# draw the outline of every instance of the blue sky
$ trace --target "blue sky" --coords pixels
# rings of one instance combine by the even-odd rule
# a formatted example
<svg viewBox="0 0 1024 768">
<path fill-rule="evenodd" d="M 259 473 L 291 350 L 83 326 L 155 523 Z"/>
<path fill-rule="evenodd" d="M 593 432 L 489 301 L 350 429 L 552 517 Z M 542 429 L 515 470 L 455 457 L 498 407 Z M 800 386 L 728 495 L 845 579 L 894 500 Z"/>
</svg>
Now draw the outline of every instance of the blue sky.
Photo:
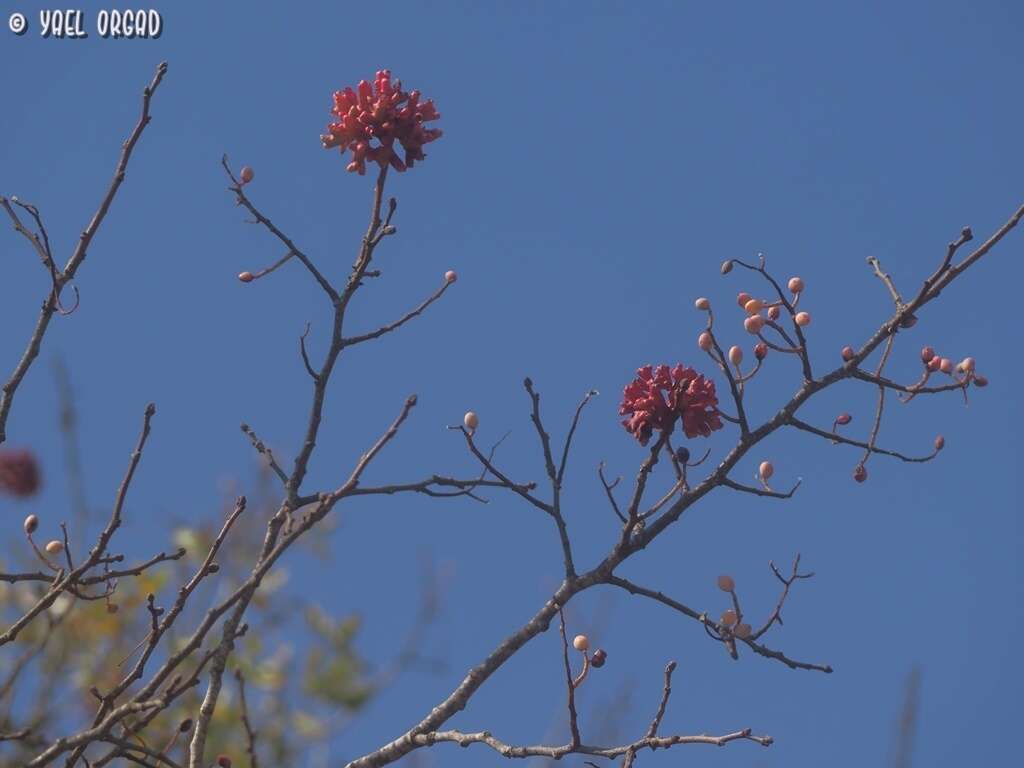
<svg viewBox="0 0 1024 768">
<path fill-rule="evenodd" d="M 613 543 L 617 527 L 593 472 L 598 460 L 630 479 L 644 454 L 617 423 L 620 390 L 643 362 L 708 364 L 694 345 L 701 323 L 692 299 L 708 295 L 736 341 L 749 345 L 732 301 L 738 290 L 759 290 L 747 275 L 719 275 L 721 260 L 764 252 L 779 277 L 803 276 L 812 356 L 820 371 L 876 329 L 891 305 L 864 258 L 876 254 L 907 294 L 932 270 L 964 224 L 986 236 L 1022 202 L 1020 6 L 1013 3 L 592 3 L 292 4 L 164 3 L 165 32 L 158 41 L 40 40 L 32 2 L 0 8 L 28 12 L 35 27 L 26 36 L 0 35 L 0 67 L 5 73 L 0 191 L 38 204 L 63 259 L 106 188 L 120 142 L 136 119 L 139 91 L 163 58 L 171 66 L 123 188 L 80 273 L 81 309 L 56 322 L 9 420 L 9 443 L 36 449 L 51 480 L 62 472 L 51 362 L 59 354 L 73 371 L 92 501 L 104 506 L 117 485 L 146 401 L 160 408 L 128 513 L 129 553 L 148 554 L 177 520 L 216 515 L 229 479 L 245 491 L 257 462 L 237 424 L 246 420 L 286 458 L 298 447 L 309 389 L 295 341 L 309 320 L 313 354 L 323 349 L 330 307 L 298 264 L 246 287 L 234 277 L 283 255 L 265 231 L 243 224 L 218 165 L 222 153 L 257 170 L 251 198 L 331 274 L 343 276 L 365 227 L 371 185 L 318 146 L 333 91 L 385 67 L 438 102 L 445 134 L 414 171 L 392 179 L 399 233 L 378 252 L 383 276 L 352 305 L 351 327 L 370 330 L 430 294 L 449 267 L 461 274 L 454 291 L 408 328 L 347 357 L 333 384 L 310 489 L 335 485 L 414 391 L 421 405 L 367 479 L 380 483 L 475 471 L 457 436 L 444 430 L 470 408 L 480 413 L 482 441 L 512 432 L 497 455 L 517 479 L 543 479 L 521 378 L 533 376 L 551 429 L 560 437 L 585 390 L 602 391 L 585 414 L 568 480 L 568 521 L 581 565 L 592 565 Z M 786 563 L 797 551 L 818 577 L 796 589 L 769 645 L 836 668 L 832 676 L 792 671 L 760 657 L 733 662 L 692 622 L 635 598 L 593 590 L 575 602 L 578 626 L 603 615 L 592 633 L 610 662 L 581 689 L 584 736 L 601 704 L 632 691 L 617 717 L 620 734 L 641 735 L 656 705 L 666 661 L 680 662 L 664 732 L 724 732 L 748 726 L 777 738 L 770 751 L 748 744 L 639 757 L 644 765 L 688 760 L 707 766 L 885 765 L 907 673 L 917 663 L 924 674 L 916 766 L 1012 763 L 1022 666 L 1012 638 L 1022 629 L 1021 586 L 1019 328 L 1024 233 L 1018 232 L 944 294 L 895 348 L 892 376 L 912 380 L 923 343 L 957 359 L 971 353 L 992 384 L 965 408 L 956 394 L 889 406 L 881 443 L 921 454 L 941 432 L 948 446 L 937 461 L 919 466 L 872 460 L 867 484 L 851 482 L 858 453 L 800 434 L 778 434 L 740 466 L 741 476 L 771 457 L 779 484 L 804 477 L 798 496 L 785 503 L 716 491 L 622 573 L 703 610 L 725 608 L 714 577 L 729 571 L 755 614 L 770 611 L 777 589 L 766 562 Z M 556 532 L 536 510 L 494 493 L 491 505 L 395 498 L 343 506 L 328 573 L 297 553 L 286 561 L 292 583 L 336 614 L 364 613 L 363 652 L 385 661 L 411 622 L 421 551 L 453 569 L 442 624 L 430 645 L 452 663 L 442 676 L 413 673 L 375 702 L 363 722 L 334 745 L 337 759 L 361 754 L 409 727 L 452 689 L 467 669 L 536 611 L 560 578 Z M 536 744 L 562 716 L 559 639 L 550 631 L 531 642 L 449 725 Z M 9 229 L 0 236 L 0 367 L 14 368 L 47 285 L 32 254 Z M 824 425 L 843 409 L 854 415 L 849 434 L 865 435 L 875 394 L 866 386 L 848 385 L 807 405 L 805 418 Z M 800 383 L 794 361 L 775 355 L 748 395 L 753 413 L 768 416 Z M 427 765 L 493 765 L 503 760 L 483 748 L 438 747 Z M 62 483 L 54 481 L 35 506 L 54 517 L 69 504 Z M 735 435 L 725 429 L 707 443 L 719 457 Z M 0 510 L 19 521 L 27 505 L 2 500 Z"/>
</svg>

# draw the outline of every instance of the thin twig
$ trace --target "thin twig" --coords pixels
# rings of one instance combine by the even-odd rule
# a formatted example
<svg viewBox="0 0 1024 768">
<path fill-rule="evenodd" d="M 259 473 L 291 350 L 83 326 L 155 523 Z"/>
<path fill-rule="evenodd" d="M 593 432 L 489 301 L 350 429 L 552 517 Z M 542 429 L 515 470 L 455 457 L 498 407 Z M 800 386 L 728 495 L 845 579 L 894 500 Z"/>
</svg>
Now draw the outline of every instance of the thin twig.
<svg viewBox="0 0 1024 768">
<path fill-rule="evenodd" d="M 24 353 L 9 379 L 0 388 L 0 444 L 6 440 L 6 424 L 16 391 L 39 353 L 43 339 L 53 315 L 59 307 L 61 290 L 73 280 L 95 235 L 103 221 L 125 177 L 131 155 L 145 128 L 150 122 L 150 101 L 167 71 L 167 62 L 162 62 L 157 68 L 156 73 L 143 93 L 141 115 L 131 134 L 123 144 L 113 178 L 93 217 L 79 237 L 73 253 L 57 277 L 57 281 L 42 306 L 39 318 Z M 45 248 L 40 244 L 44 254 L 48 252 L 48 243 Z M 4 198 L 0 198 L 0 202 L 6 202 Z"/>
</svg>

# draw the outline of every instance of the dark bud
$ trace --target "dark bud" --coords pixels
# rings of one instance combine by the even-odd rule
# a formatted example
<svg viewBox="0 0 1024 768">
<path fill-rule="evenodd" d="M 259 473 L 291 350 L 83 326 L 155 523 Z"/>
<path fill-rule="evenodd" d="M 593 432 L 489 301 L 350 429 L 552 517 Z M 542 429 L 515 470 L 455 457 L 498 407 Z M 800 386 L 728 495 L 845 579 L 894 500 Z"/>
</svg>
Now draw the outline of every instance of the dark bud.
<svg viewBox="0 0 1024 768">
<path fill-rule="evenodd" d="M 677 449 L 675 454 L 676 458 L 679 462 L 684 464 L 688 462 L 691 455 L 689 449 L 684 446 L 682 446 Z"/>
<path fill-rule="evenodd" d="M 119 609 L 119 605 L 112 603 L 108 603 L 106 607 L 107 614 L 116 614 Z"/>
<path fill-rule="evenodd" d="M 962 228 L 961 235 L 965 242 L 973 239 L 973 232 L 970 226 Z"/>
<path fill-rule="evenodd" d="M 232 762 L 230 758 L 226 755 L 219 755 L 217 759 L 217 766 L 220 768 L 231 768 Z"/>
<path fill-rule="evenodd" d="M 754 348 L 754 352 L 756 359 L 761 360 L 765 358 L 768 353 L 768 345 L 764 342 L 759 342 Z"/>
<path fill-rule="evenodd" d="M 727 260 L 722 263 L 721 268 L 721 272 L 723 275 L 729 273 L 733 268 L 733 260 Z"/>
<path fill-rule="evenodd" d="M 216 563 L 211 563 L 207 569 L 207 574 L 215 574 L 220 571 L 220 566 Z"/>
<path fill-rule="evenodd" d="M 598 668 L 602 667 L 605 663 L 607 656 L 606 652 L 602 649 L 596 649 L 592 655 L 590 660 L 593 667 Z"/>
<path fill-rule="evenodd" d="M 914 326 L 917 322 L 917 318 L 912 314 L 907 314 L 902 320 L 900 324 L 903 329 L 908 329 Z"/>
<path fill-rule="evenodd" d="M 179 732 L 184 734 L 188 732 L 192 729 L 193 725 L 192 719 L 186 719 L 181 722 L 179 728 Z"/>
</svg>

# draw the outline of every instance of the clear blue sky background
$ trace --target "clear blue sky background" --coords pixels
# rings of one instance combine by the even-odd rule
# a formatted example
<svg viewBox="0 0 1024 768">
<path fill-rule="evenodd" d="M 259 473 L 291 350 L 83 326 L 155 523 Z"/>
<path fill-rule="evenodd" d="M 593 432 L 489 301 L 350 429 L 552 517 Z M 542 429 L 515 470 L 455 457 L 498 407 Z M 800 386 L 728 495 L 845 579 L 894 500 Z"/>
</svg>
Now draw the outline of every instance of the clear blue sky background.
<svg viewBox="0 0 1024 768">
<path fill-rule="evenodd" d="M 618 533 L 593 472 L 599 459 L 629 479 L 644 453 L 617 424 L 620 389 L 643 362 L 698 362 L 696 295 L 721 307 L 722 332 L 749 346 L 732 297 L 760 287 L 745 274 L 718 275 L 722 259 L 765 252 L 778 276 L 803 275 L 814 322 L 807 333 L 818 371 L 836 363 L 841 345 L 863 341 L 891 308 L 863 259 L 876 254 L 910 294 L 965 223 L 986 236 L 1022 202 L 1021 7 L 1014 3 L 633 3 L 250 4 L 164 2 L 165 33 L 159 41 L 50 40 L 0 33 L 4 95 L 0 190 L 40 205 L 63 260 L 92 212 L 157 61 L 171 63 L 124 187 L 80 274 L 81 309 L 55 322 L 41 360 L 19 392 L 8 441 L 40 452 L 51 481 L 36 508 L 54 519 L 67 509 L 50 362 L 59 353 L 75 377 L 92 503 L 111 498 L 148 400 L 160 408 L 128 513 L 129 554 L 163 547 L 173 520 L 218 515 L 226 477 L 251 485 L 256 458 L 237 426 L 247 420 L 286 458 L 295 454 L 309 391 L 295 339 L 310 320 L 314 355 L 323 349 L 329 308 L 298 264 L 247 287 L 234 277 L 282 255 L 267 233 L 242 223 L 218 164 L 222 152 L 257 169 L 251 197 L 333 275 L 343 276 L 365 225 L 370 185 L 318 146 L 333 91 L 385 67 L 438 102 L 445 133 L 422 166 L 393 180 L 399 233 L 378 251 L 385 278 L 358 295 L 349 327 L 369 329 L 396 316 L 436 288 L 446 268 L 459 269 L 460 281 L 441 303 L 402 332 L 351 354 L 337 372 L 309 488 L 334 485 L 414 391 L 422 404 L 367 481 L 384 482 L 475 471 L 457 436 L 444 430 L 471 407 L 480 413 L 485 442 L 512 430 L 498 457 L 518 479 L 544 477 L 520 381 L 534 377 L 551 427 L 559 438 L 587 388 L 603 393 L 585 414 L 567 488 L 568 520 L 581 567 L 595 563 Z M 737 474 L 745 480 L 764 456 L 774 460 L 779 485 L 804 477 L 798 497 L 784 503 L 717 491 L 622 573 L 709 612 L 726 607 L 713 582 L 720 571 L 734 574 L 750 611 L 764 616 L 777 594 L 767 562 L 787 563 L 798 550 L 818 577 L 798 588 L 769 643 L 800 659 L 832 663 L 835 675 L 796 672 L 757 656 L 731 662 L 695 623 L 633 597 L 592 591 L 577 601 L 576 628 L 603 615 L 593 633 L 610 663 L 580 690 L 584 736 L 601 708 L 629 689 L 616 714 L 621 737 L 640 736 L 655 708 L 666 661 L 680 661 L 664 732 L 724 732 L 748 726 L 778 739 L 770 751 L 748 744 L 640 756 L 643 763 L 725 766 L 885 765 L 908 671 L 918 663 L 924 672 L 916 766 L 1014 764 L 1022 668 L 1014 637 L 1022 628 L 1020 550 L 1020 304 L 1024 232 L 1019 232 L 932 305 L 896 348 L 892 375 L 911 380 L 924 342 L 957 359 L 971 353 L 992 384 L 965 408 L 957 394 L 889 407 L 882 443 L 919 454 L 942 432 L 948 447 L 937 461 L 922 466 L 872 460 L 869 483 L 851 482 L 856 453 L 801 434 L 782 434 L 744 461 Z M 533 614 L 560 578 L 555 529 L 536 510 L 494 493 L 491 505 L 396 498 L 343 506 L 329 572 L 297 554 L 286 561 L 293 583 L 340 615 L 359 610 L 367 617 L 360 648 L 373 660 L 389 659 L 412 621 L 421 551 L 453 566 L 442 624 L 428 648 L 452 662 L 445 675 L 412 674 L 375 702 L 357 728 L 335 743 L 335 764 L 401 733 L 440 700 L 497 642 Z M 529 743 L 557 737 L 563 699 L 558 634 L 548 631 L 508 664 L 449 725 Z M 10 230 L 0 235 L 0 363 L 6 373 L 20 355 L 48 283 L 34 255 Z M 824 425 L 843 409 L 855 415 L 850 434 L 865 435 L 875 393 L 852 384 L 807 406 L 805 417 Z M 775 355 L 749 394 L 753 413 L 767 415 L 799 384 L 794 361 Z M 440 746 L 427 765 L 496 765 L 505 761 L 484 748 Z M 12 537 L 27 505 L 3 501 Z M 726 429 L 708 443 L 719 457 L 735 435 Z M 3 13 L 38 7 L 7 1 Z"/>
</svg>

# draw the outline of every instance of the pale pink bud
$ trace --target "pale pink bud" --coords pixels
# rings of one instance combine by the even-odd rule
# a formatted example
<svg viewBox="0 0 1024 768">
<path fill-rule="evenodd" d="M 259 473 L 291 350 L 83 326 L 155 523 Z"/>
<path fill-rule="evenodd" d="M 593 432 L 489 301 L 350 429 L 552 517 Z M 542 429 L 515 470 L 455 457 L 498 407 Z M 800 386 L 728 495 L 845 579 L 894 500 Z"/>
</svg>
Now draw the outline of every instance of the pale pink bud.
<svg viewBox="0 0 1024 768">
<path fill-rule="evenodd" d="M 733 266 L 733 260 L 727 260 L 722 263 L 721 268 L 721 274 L 728 274 L 732 270 Z"/>
<path fill-rule="evenodd" d="M 454 283 L 458 278 L 457 273 L 453 270 L 449 270 L 445 273 L 444 278 L 447 283 Z"/>
<path fill-rule="evenodd" d="M 753 315 L 759 313 L 764 306 L 764 303 L 760 300 L 752 297 L 743 307 L 748 314 Z"/>
<path fill-rule="evenodd" d="M 960 368 L 965 372 L 973 372 L 975 368 L 975 359 L 972 357 L 966 357 L 960 364 Z"/>
<path fill-rule="evenodd" d="M 723 574 L 718 577 L 717 581 L 717 585 L 722 591 L 731 592 L 735 589 L 735 584 L 734 580 L 731 576 Z"/>
<path fill-rule="evenodd" d="M 934 372 L 939 370 L 941 363 L 941 358 L 936 355 L 928 362 L 927 367 L 930 372 Z"/>
<path fill-rule="evenodd" d="M 792 293 L 797 294 L 803 291 L 805 286 L 803 280 L 799 277 L 792 277 L 788 282 L 788 288 Z"/>
<path fill-rule="evenodd" d="M 778 305 L 769 307 L 768 312 L 768 318 L 774 321 L 778 319 L 780 315 L 780 309 Z"/>
<path fill-rule="evenodd" d="M 45 545 L 45 550 L 48 554 L 55 555 L 59 554 L 63 551 L 64 547 L 62 542 L 58 540 L 52 540 Z"/>
<path fill-rule="evenodd" d="M 750 333 L 756 335 L 762 330 L 765 320 L 761 315 L 755 314 L 745 318 L 744 325 L 745 329 Z"/>
<path fill-rule="evenodd" d="M 248 184 L 253 180 L 254 176 L 254 171 L 250 166 L 246 166 L 241 169 L 240 174 L 240 180 L 242 184 Z"/>
<path fill-rule="evenodd" d="M 576 636 L 573 640 L 573 647 L 578 651 L 584 652 L 589 649 L 589 640 L 586 635 L 580 635 Z"/>
<path fill-rule="evenodd" d="M 469 411 L 464 416 L 464 424 L 467 429 L 471 431 L 475 430 L 478 426 L 479 422 L 479 418 L 475 412 Z"/>
<path fill-rule="evenodd" d="M 774 474 L 774 467 L 770 461 L 762 461 L 759 467 L 759 473 L 762 480 L 767 480 Z"/>
<path fill-rule="evenodd" d="M 695 306 L 697 310 L 706 311 L 710 309 L 710 301 L 705 297 L 699 297 L 695 302 Z"/>
<path fill-rule="evenodd" d="M 951 373 L 953 369 L 953 365 L 951 360 L 947 358 L 941 358 L 939 368 L 943 373 Z"/>
<path fill-rule="evenodd" d="M 935 438 L 934 445 L 936 451 L 940 451 L 944 448 L 945 442 L 944 437 L 940 435 Z"/>
<path fill-rule="evenodd" d="M 845 425 L 849 424 L 852 420 L 852 416 L 848 413 L 842 413 L 836 418 L 835 423 L 838 425 Z"/>
<path fill-rule="evenodd" d="M 698 338 L 698 345 L 701 349 L 706 351 L 712 348 L 713 340 L 711 334 L 705 331 L 700 334 Z"/>
<path fill-rule="evenodd" d="M 842 359 L 845 361 L 850 361 L 855 357 L 855 353 L 854 349 L 850 346 L 846 346 L 842 348 L 841 353 Z"/>
<path fill-rule="evenodd" d="M 799 326 L 806 326 L 810 324 L 811 320 L 811 315 L 807 312 L 800 312 L 795 315 L 794 319 L 795 323 Z"/>
<path fill-rule="evenodd" d="M 737 303 L 742 309 L 752 298 L 748 293 L 744 292 L 740 292 L 737 297 Z"/>
<path fill-rule="evenodd" d="M 743 356 L 742 349 L 738 346 L 732 346 L 728 353 L 730 362 L 737 367 L 742 362 Z"/>
<path fill-rule="evenodd" d="M 254 280 L 254 275 L 248 271 L 244 271 L 238 274 L 238 279 L 244 283 L 248 283 Z"/>
<path fill-rule="evenodd" d="M 720 624 L 727 627 L 730 627 L 736 624 L 737 616 L 733 609 L 728 609 L 723 612 L 720 618 Z"/>
<path fill-rule="evenodd" d="M 922 362 L 926 364 L 930 362 L 933 357 L 935 357 L 935 353 L 933 348 L 929 346 L 924 346 L 921 351 L 921 358 Z"/>
<path fill-rule="evenodd" d="M 30 514 L 25 519 L 23 523 L 23 527 L 27 535 L 31 535 L 37 530 L 39 522 L 38 517 L 34 514 Z"/>
</svg>

